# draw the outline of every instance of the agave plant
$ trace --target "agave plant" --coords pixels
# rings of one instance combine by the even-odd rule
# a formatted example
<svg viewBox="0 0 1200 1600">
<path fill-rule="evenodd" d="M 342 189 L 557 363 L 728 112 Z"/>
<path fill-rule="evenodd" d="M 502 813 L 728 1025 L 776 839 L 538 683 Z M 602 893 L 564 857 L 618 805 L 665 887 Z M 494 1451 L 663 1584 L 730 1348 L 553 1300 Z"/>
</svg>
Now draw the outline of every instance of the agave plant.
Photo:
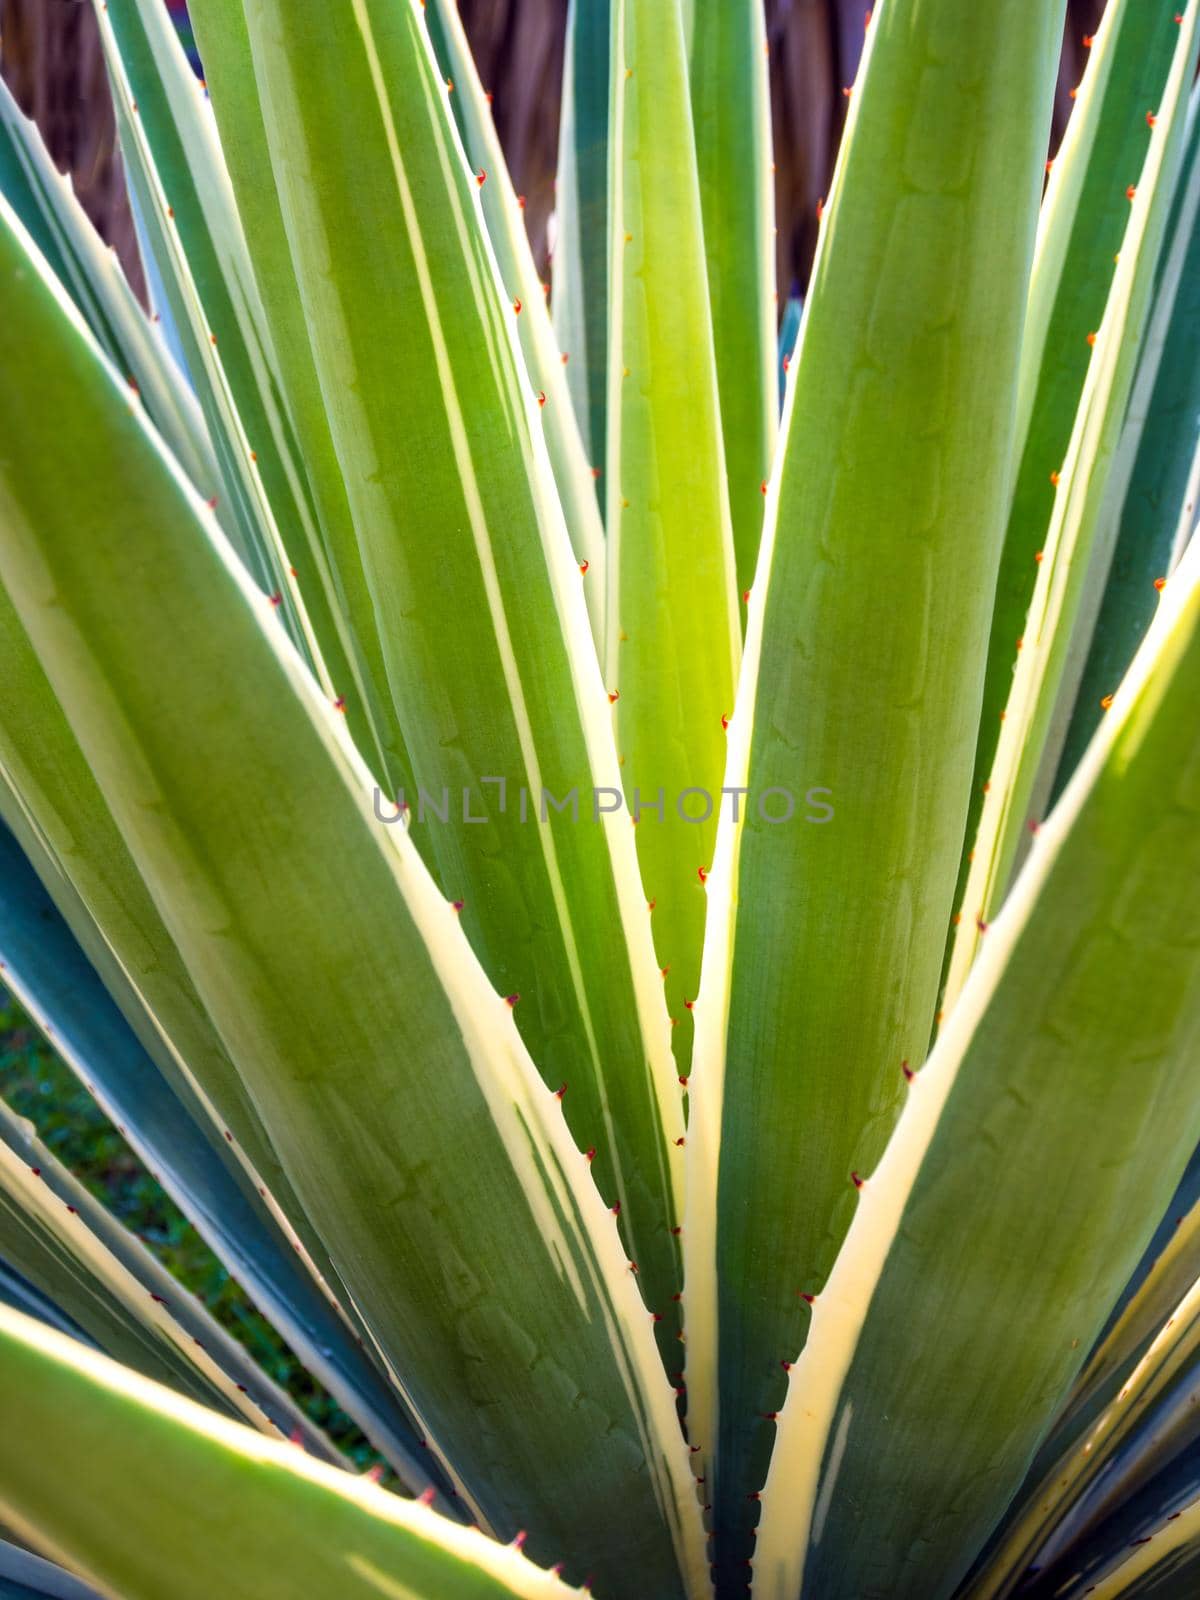
<svg viewBox="0 0 1200 1600">
<path fill-rule="evenodd" d="M 1194 1594 L 1200 1582 L 1200 1469 L 1193 1418 L 1200 1343 L 1200 742 L 1200 541 L 1192 539 L 1200 461 L 1200 0 L 1109 0 L 1060 153 L 1044 170 L 1065 0 L 884 0 L 874 7 L 795 348 L 774 290 L 767 63 L 759 0 L 572 0 L 551 284 L 542 285 L 454 0 L 191 0 L 206 85 L 193 78 L 160 0 L 95 0 L 154 313 L 142 309 L 11 101 L 0 116 L 0 944 L 8 986 L 260 1307 L 389 1463 L 388 1483 L 367 1481 L 11 1115 L 0 1122 L 0 1592 L 141 1600 L 563 1597 L 581 1583 L 614 1600 L 854 1600 Z"/>
</svg>

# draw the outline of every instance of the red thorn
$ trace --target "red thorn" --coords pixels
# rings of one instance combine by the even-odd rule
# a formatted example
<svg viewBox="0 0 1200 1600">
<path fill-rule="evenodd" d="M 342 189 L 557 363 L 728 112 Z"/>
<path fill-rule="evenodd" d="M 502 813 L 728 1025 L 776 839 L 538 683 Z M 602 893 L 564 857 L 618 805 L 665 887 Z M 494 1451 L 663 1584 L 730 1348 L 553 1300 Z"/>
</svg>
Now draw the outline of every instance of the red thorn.
<svg viewBox="0 0 1200 1600">
<path fill-rule="evenodd" d="M 648 902 L 647 907 L 648 911 L 652 913 L 656 908 L 656 900 L 652 900 Z"/>
<path fill-rule="evenodd" d="M 422 1491 L 418 1498 L 421 1504 L 427 1506 L 431 1506 L 435 1499 L 435 1491 L 432 1487 L 428 1487 Z"/>
<path fill-rule="evenodd" d="M 1090 35 L 1085 33 L 1082 38 L 1082 44 L 1085 49 L 1089 49 L 1092 47 L 1094 40 L 1094 35 Z"/>
<path fill-rule="evenodd" d="M 1045 170 L 1048 175 L 1054 168 L 1054 161 L 1052 157 L 1051 159 L 1047 160 L 1045 164 Z"/>
<path fill-rule="evenodd" d="M 761 493 L 765 496 L 767 493 L 767 489 L 768 487 L 766 481 L 762 481 L 760 485 Z"/>
<path fill-rule="evenodd" d="M 283 594 L 279 591 L 275 591 L 269 598 L 270 604 L 274 607 L 278 607 L 282 605 L 283 599 Z"/>
<path fill-rule="evenodd" d="M 991 925 L 981 917 L 976 917 L 976 926 L 980 934 L 985 934 Z"/>
<path fill-rule="evenodd" d="M 851 1179 L 856 1188 L 860 1189 L 864 1186 L 864 1181 L 856 1171 L 851 1172 Z"/>
<path fill-rule="evenodd" d="M 1146 114 L 1146 121 L 1148 126 L 1152 129 L 1156 126 L 1157 118 L 1155 113 L 1149 110 Z"/>
<path fill-rule="evenodd" d="M 689 1082 L 688 1077 L 680 1075 L 678 1079 L 679 1084 L 686 1088 L 687 1088 Z"/>
<path fill-rule="evenodd" d="M 1041 823 L 1035 819 L 1030 819 L 1027 824 L 1028 830 L 1031 835 L 1036 835 L 1040 830 Z"/>
<path fill-rule="evenodd" d="M 672 1301 L 677 1303 L 682 1301 L 682 1293 L 678 1292 L 672 1295 Z"/>
<path fill-rule="evenodd" d="M 1086 337 L 1089 347 L 1094 347 L 1095 345 L 1097 336 L 1095 332 L 1089 332 Z"/>
<path fill-rule="evenodd" d="M 724 731 L 727 731 L 730 719 L 728 715 L 722 713 L 721 721 L 722 727 Z"/>
<path fill-rule="evenodd" d="M 565 1096 L 568 1087 L 565 1081 L 555 1092 L 555 1098 L 561 1101 Z"/>
<path fill-rule="evenodd" d="M 520 998 L 519 994 L 514 993 L 505 997 L 505 1002 L 511 1009 L 517 1004 Z"/>
<path fill-rule="evenodd" d="M 681 1136 L 674 1141 L 675 1147 L 683 1147 L 685 1144 L 685 1136 Z"/>
<path fill-rule="evenodd" d="M 486 170 L 481 169 L 476 175 L 476 181 L 481 188 L 487 179 L 487 175 Z"/>
<path fill-rule="evenodd" d="M 616 703 L 620 696 L 619 694 L 619 690 L 608 691 L 608 697 L 610 704 Z"/>
<path fill-rule="evenodd" d="M 782 359 L 782 368 L 785 373 L 790 370 L 790 355 L 784 355 Z"/>
<path fill-rule="evenodd" d="M 683 1003 L 686 1009 L 691 1010 L 694 1008 L 695 1000 L 691 1000 L 685 999 Z"/>
<path fill-rule="evenodd" d="M 748 1501 L 758 1502 L 761 1498 L 761 1494 L 758 1492 L 751 1492 L 746 1497 Z"/>
<path fill-rule="evenodd" d="M 214 495 L 207 500 L 206 503 L 207 507 L 211 510 L 215 510 L 218 503 L 218 497 Z"/>
<path fill-rule="evenodd" d="M 522 309 L 522 301 L 517 297 L 513 302 L 513 307 L 514 313 L 519 315 Z"/>
<path fill-rule="evenodd" d="M 1111 706 L 1114 699 L 1114 695 L 1110 693 L 1103 697 L 1100 702 L 1101 708 L 1107 711 Z"/>
<path fill-rule="evenodd" d="M 853 90 L 853 86 L 844 86 L 842 92 L 844 97 L 848 99 L 852 96 Z"/>
<path fill-rule="evenodd" d="M 682 1232 L 682 1228 L 681 1224 L 676 1226 L 672 1227 L 670 1231 L 673 1236 L 680 1236 Z"/>
<path fill-rule="evenodd" d="M 706 882 L 709 875 L 709 870 L 702 866 L 698 868 L 698 875 L 700 883 L 703 884 Z"/>
<path fill-rule="evenodd" d="M 1044 559 L 1044 551 L 1039 550 L 1039 551 L 1035 553 L 1034 559 L 1035 563 L 1040 564 Z"/>
<path fill-rule="evenodd" d="M 816 206 L 816 217 L 818 221 L 822 220 L 825 203 L 825 197 L 821 196 L 818 200 Z"/>
<path fill-rule="evenodd" d="M 527 1540 L 527 1530 L 521 1529 L 516 1534 L 511 1542 L 513 1547 L 518 1550 L 522 1549 Z"/>
<path fill-rule="evenodd" d="M 526 206 L 526 197 L 523 195 L 517 195 L 517 201 L 519 209 L 524 210 Z"/>
<path fill-rule="evenodd" d="M 669 974 L 670 970 L 670 963 L 660 968 L 660 976 L 665 979 Z"/>
<path fill-rule="evenodd" d="M 602 470 L 600 467 L 591 467 L 592 477 L 596 480 L 600 478 Z"/>
<path fill-rule="evenodd" d="M 448 78 L 446 80 L 446 85 L 448 92 L 453 92 L 455 87 L 452 79 Z"/>
<path fill-rule="evenodd" d="M 628 1263 L 629 1271 L 636 1276 L 638 1273 L 638 1266 L 635 1260 Z"/>
<path fill-rule="evenodd" d="M 611 1213 L 615 1216 L 619 1215 L 621 1211 L 621 1205 L 618 1200 L 611 1208 Z"/>
<path fill-rule="evenodd" d="M 1060 481 L 1060 471 L 1054 471 L 1049 474 L 1051 484 L 1057 487 Z"/>
<path fill-rule="evenodd" d="M 763 1420 L 769 1420 L 774 1421 L 778 1419 L 779 1413 L 774 1411 L 767 1413 L 761 1413 L 760 1415 Z"/>
<path fill-rule="evenodd" d="M 537 398 L 538 400 L 539 407 L 544 407 L 546 404 L 546 396 L 544 391 L 539 391 Z"/>
<path fill-rule="evenodd" d="M 1161 593 L 1165 588 L 1167 581 L 1166 577 L 1159 577 L 1154 580 L 1154 586 L 1155 590 Z"/>
<path fill-rule="evenodd" d="M 750 596 L 751 590 L 748 588 L 742 592 L 742 598 L 743 604 L 748 604 Z"/>
<path fill-rule="evenodd" d="M 780 1365 L 785 1372 L 790 1372 L 792 1369 L 792 1363 L 786 1360 L 781 1360 Z"/>
<path fill-rule="evenodd" d="M 369 1467 L 363 1476 L 369 1481 L 376 1484 L 380 1483 L 384 1474 L 384 1468 L 382 1464 L 377 1463 Z"/>
<path fill-rule="evenodd" d="M 1078 91 L 1077 87 L 1072 87 L 1068 92 L 1068 97 L 1074 101 L 1077 97 Z"/>
<path fill-rule="evenodd" d="M 1134 200 L 1136 193 L 1136 186 L 1132 185 L 1127 186 L 1125 193 L 1127 200 L 1132 201 Z"/>
<path fill-rule="evenodd" d="M 901 1070 L 906 1080 L 910 1082 L 914 1079 L 915 1075 L 914 1071 L 910 1068 L 907 1059 L 901 1062 Z"/>
<path fill-rule="evenodd" d="M 333 701 L 334 709 L 343 713 L 346 711 L 346 701 L 344 696 L 339 696 Z"/>
<path fill-rule="evenodd" d="M 656 1312 L 650 1312 L 652 1323 L 657 1324 L 663 1320 L 662 1315 Z"/>
<path fill-rule="evenodd" d="M 1023 647 L 1024 641 L 1023 637 L 1018 638 L 1016 642 L 1016 650 L 1019 652 Z"/>
<path fill-rule="evenodd" d="M 579 563 L 579 569 L 581 574 L 585 575 L 589 569 L 590 562 L 586 561 Z"/>
<path fill-rule="evenodd" d="M 810 1306 L 814 1304 L 815 1300 L 815 1296 L 803 1292 L 799 1292 L 802 1299 Z"/>
<path fill-rule="evenodd" d="M 590 1147 L 585 1153 L 585 1160 L 590 1163 L 595 1160 L 596 1152 L 595 1147 Z"/>
<path fill-rule="evenodd" d="M 561 354 L 561 364 L 565 365 L 568 364 L 569 355 L 566 351 Z"/>
</svg>

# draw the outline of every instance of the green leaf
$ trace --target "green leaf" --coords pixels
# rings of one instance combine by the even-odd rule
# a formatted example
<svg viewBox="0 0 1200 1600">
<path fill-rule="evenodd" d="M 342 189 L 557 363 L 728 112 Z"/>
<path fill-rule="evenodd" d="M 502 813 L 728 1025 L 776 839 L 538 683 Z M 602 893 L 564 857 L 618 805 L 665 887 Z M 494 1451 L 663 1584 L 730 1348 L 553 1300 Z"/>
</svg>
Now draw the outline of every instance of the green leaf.
<svg viewBox="0 0 1200 1600">
<path fill-rule="evenodd" d="M 487 181 L 481 188 L 482 209 L 506 297 L 523 302 L 517 328 L 530 382 L 539 393 L 546 444 L 576 559 L 586 570 L 585 594 L 595 640 L 602 646 L 605 573 L 604 533 L 594 481 L 568 387 L 569 351 L 560 351 L 546 306 L 549 286 L 540 282 L 523 221 L 523 203 L 514 190 L 485 91 L 481 85 L 455 0 L 427 0 L 425 16 L 437 57 L 451 85 L 450 103 L 471 171 L 487 173 Z"/>
<path fill-rule="evenodd" d="M 112 91 L 125 166 L 145 236 L 149 239 L 217 455 L 232 516 L 223 524 L 263 592 L 273 594 L 291 632 L 315 669 L 329 698 L 343 705 L 360 747 L 373 752 L 363 701 L 368 689 L 353 669 L 323 573 L 326 558 L 313 497 L 296 444 L 295 432 L 211 111 L 185 57 L 171 18 L 158 0 L 94 0 Z"/>
<path fill-rule="evenodd" d="M 970 1600 L 992 1600 L 1011 1594 L 1031 1564 L 1041 1569 L 1085 1530 L 1098 1526 L 1194 1440 L 1197 1353 L 1200 1349 L 1200 1282 L 1196 1277 L 1196 1222 L 1181 1227 L 1178 1247 L 1169 1249 L 1123 1317 L 1091 1359 L 1077 1382 L 1071 1404 L 1043 1448 L 997 1543 L 971 1584 Z M 1150 1315 L 1158 1317 L 1147 1336 L 1140 1333 Z"/>
<path fill-rule="evenodd" d="M 1072 657 L 1083 652 L 1089 634 L 1111 550 L 1102 518 L 1113 458 L 1118 444 L 1150 309 L 1155 274 L 1183 154 L 1188 92 L 1194 79 L 1200 38 L 1195 4 L 1188 6 L 1175 33 L 1175 51 L 1123 242 L 1056 493 L 1037 576 L 972 851 L 943 993 L 943 1010 L 950 1012 L 976 954 L 982 933 L 1002 901 L 1030 821 L 1042 815 L 1073 696 L 1062 693 Z"/>
<path fill-rule="evenodd" d="M 168 351 L 159 331 L 148 323 L 111 249 L 105 246 L 74 194 L 71 181 L 56 170 L 34 123 L 23 116 L 6 85 L 0 82 L 0 188 L 77 306 L 103 349 L 140 395 L 148 413 L 183 468 L 202 492 L 212 492 L 219 471 L 196 399 Z"/>
<path fill-rule="evenodd" d="M 1111 564 L 1065 738 L 1051 801 L 1058 799 L 1102 718 L 1104 698 L 1115 690 L 1145 634 L 1159 601 L 1155 584 L 1170 572 L 1175 546 L 1185 544 L 1194 518 L 1192 479 L 1200 428 L 1200 129 L 1200 102 L 1192 91 L 1185 156 L 1147 334 L 1116 459 L 1109 514 L 1117 517 Z"/>
<path fill-rule="evenodd" d="M 925 1068 L 918 1074 L 883 1159 L 866 1177 L 847 1239 L 813 1310 L 810 1339 L 790 1375 L 766 1490 L 755 1563 L 772 1576 L 767 1595 L 850 1596 L 884 1584 L 939 1600 L 953 1591 L 1014 1491 L 1155 1226 L 1200 1134 L 1193 1070 L 1200 1037 L 1200 943 L 1193 914 L 1200 881 L 1200 749 L 1195 736 L 1195 705 L 1200 686 L 1200 548 L 1184 567 L 1082 768 L 1046 825 Z"/>
<path fill-rule="evenodd" d="M 520 356 L 515 325 L 525 313 L 506 300 L 482 223 L 479 182 L 467 170 L 419 9 L 382 0 L 354 0 L 352 25 L 336 11 L 254 0 L 246 12 L 274 171 L 318 371 L 376 613 L 391 694 L 418 786 L 413 827 L 491 980 L 502 995 L 519 995 L 515 1021 L 549 1089 L 565 1088 L 564 1111 L 579 1148 L 595 1150 L 594 1176 L 606 1201 L 615 1205 L 673 1373 L 678 1365 L 676 1176 L 682 1171 L 682 1109 L 628 816 L 596 811 L 620 798 L 620 773 L 582 589 L 541 437 L 541 412 Z"/>
<path fill-rule="evenodd" d="M 264 1430 L 300 1436 L 307 1447 L 329 1462 L 342 1462 L 339 1452 L 187 1291 L 78 1183 L 36 1136 L 32 1128 L 0 1101 L 0 1255 L 109 1353 L 148 1376 Z"/>
<path fill-rule="evenodd" d="M 736 825 L 727 806 L 710 884 L 710 917 L 699 1003 L 684 1245 L 690 1432 L 716 1505 L 720 1571 L 732 1584 L 746 1558 L 780 1402 L 810 1319 L 805 1297 L 821 1291 L 854 1210 L 854 1175 L 871 1170 L 902 1102 L 904 1073 L 925 1058 L 965 821 L 1007 473 L 1018 356 L 1062 4 L 961 6 L 954 0 L 889 0 L 872 22 L 796 351 L 754 593 L 725 784 L 747 790 Z"/>
<path fill-rule="evenodd" d="M 0 827 L 0 953 L 5 987 L 15 993 L 57 1051 L 261 1311 L 276 1326 L 308 1370 L 318 1378 L 388 1460 L 414 1495 L 435 1483 L 443 1496 L 450 1490 L 400 1402 L 398 1391 L 375 1368 L 289 1230 L 281 1227 L 204 1104 L 181 1076 L 169 1082 L 123 1016 L 7 829 Z"/>
<path fill-rule="evenodd" d="M 1188 1600 L 1195 1594 L 1200 1571 L 1200 1497 L 1195 1497 L 1178 1509 L 1145 1522 L 1137 1538 L 1117 1546 L 1103 1565 L 1085 1571 L 1056 1592 L 1066 1600 L 1165 1600 Z"/>
<path fill-rule="evenodd" d="M 685 27 L 689 42 L 690 83 L 721 418 L 739 593 L 751 587 L 760 539 L 764 504 L 761 486 L 770 475 L 778 426 L 774 187 L 766 28 L 762 0 L 732 5 L 725 0 L 685 0 Z"/>
<path fill-rule="evenodd" d="M 302 1235 L 305 1252 L 325 1266 L 324 1254 L 309 1226 L 216 1029 L 207 1015 L 173 940 L 141 877 L 10 599 L 0 583 L 0 812 L 169 1087 L 207 1123 L 212 1123 L 256 1192 L 265 1187 L 276 1205 L 276 1220 L 286 1225 L 292 1251 Z"/>
<path fill-rule="evenodd" d="M 0 1397 L 7 1422 L 0 1445 L 0 1499 L 23 1534 L 124 1600 L 209 1600 L 215 1594 L 253 1595 L 256 1600 L 286 1600 L 300 1592 L 360 1600 L 563 1600 L 574 1592 L 520 1555 L 377 1487 L 311 1461 L 290 1446 L 263 1439 L 6 1310 L 0 1310 Z M 106 1470 L 84 1476 L 70 1470 L 74 1463 L 102 1460 Z"/>
<path fill-rule="evenodd" d="M 432 883 L 405 831 L 378 821 L 368 772 L 280 625 L 122 390 L 7 216 L 0 237 L 0 366 L 36 364 L 43 382 L 27 393 L 0 386 L 0 571 L 123 837 L 301 1201 L 385 1359 L 400 1374 L 416 1413 L 452 1457 L 456 1484 L 502 1538 L 528 1527 L 531 1550 L 619 1591 L 698 1595 L 706 1579 L 700 1521 L 671 1393 L 618 1231 L 517 1033 L 511 1007 L 491 989 L 451 906 Z M 396 29 L 416 39 L 417 18 L 393 11 Z M 71 450 L 47 452 L 46 440 L 65 437 Z"/>
<path fill-rule="evenodd" d="M 6 1600 L 100 1600 L 95 1591 L 58 1567 L 12 1544 L 0 1540 L 0 1595 Z"/>
<path fill-rule="evenodd" d="M 379 627 L 320 384 L 274 176 L 241 0 L 196 0 L 188 14 L 194 24 L 261 305 L 278 363 L 281 383 L 319 524 L 320 542 L 309 581 L 319 583 L 342 636 L 342 645 L 370 730 L 365 734 L 351 722 L 351 731 L 378 778 L 392 794 L 413 788 L 411 768 L 391 697 Z"/>
<path fill-rule="evenodd" d="M 609 223 L 608 218 L 610 96 L 609 77 L 613 0 L 569 0 L 567 20 L 556 187 L 556 233 L 552 265 L 552 321 L 559 346 L 571 356 L 566 377 L 588 457 L 597 476 L 607 460 Z"/>
<path fill-rule="evenodd" d="M 741 644 L 700 196 L 680 0 L 657 6 L 623 0 L 614 10 L 610 223 L 611 237 L 607 508 L 609 583 L 605 669 L 616 704 L 616 724 L 627 802 L 635 818 L 641 875 L 654 912 L 654 939 L 675 1029 L 675 1057 L 684 1076 L 691 1058 L 691 1005 L 697 993 L 706 907 L 704 878 L 711 864 L 725 756 L 725 722 L 731 712 Z"/>
</svg>

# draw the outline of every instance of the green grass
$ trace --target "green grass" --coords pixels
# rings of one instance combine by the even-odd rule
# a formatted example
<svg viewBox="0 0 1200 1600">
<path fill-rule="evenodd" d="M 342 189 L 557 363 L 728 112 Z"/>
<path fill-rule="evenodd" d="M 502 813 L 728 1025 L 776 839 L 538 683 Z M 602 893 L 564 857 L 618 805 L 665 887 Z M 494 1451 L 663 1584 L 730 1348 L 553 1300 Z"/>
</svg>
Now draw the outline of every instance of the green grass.
<svg viewBox="0 0 1200 1600">
<path fill-rule="evenodd" d="M 364 1471 L 381 1460 L 354 1424 L 315 1381 L 139 1160 L 76 1078 L 7 993 L 0 988 L 0 1093 L 13 1111 L 32 1122 L 45 1145 L 127 1227 L 136 1234 L 173 1276 L 201 1299 L 213 1317 L 248 1349 L 257 1362 Z"/>
</svg>

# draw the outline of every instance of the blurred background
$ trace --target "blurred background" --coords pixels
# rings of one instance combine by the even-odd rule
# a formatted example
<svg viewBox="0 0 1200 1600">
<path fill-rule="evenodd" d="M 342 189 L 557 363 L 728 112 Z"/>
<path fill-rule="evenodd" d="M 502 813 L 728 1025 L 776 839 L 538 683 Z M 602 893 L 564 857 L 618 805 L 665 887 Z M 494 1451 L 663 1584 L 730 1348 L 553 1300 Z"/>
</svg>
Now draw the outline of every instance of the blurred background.
<svg viewBox="0 0 1200 1600">
<path fill-rule="evenodd" d="M 51 1149 L 251 1351 L 255 1357 L 364 1468 L 376 1460 L 365 1441 L 308 1375 L 207 1248 L 82 1088 L 0 986 L 0 1092 L 15 1112 L 30 1119 Z M 0 70 L 23 109 L 35 120 L 56 163 L 72 176 L 78 195 L 102 236 L 112 244 L 139 296 L 145 292 L 91 0 L 0 0 Z M 867 0 L 767 0 L 775 146 L 780 300 L 803 290 L 816 244 L 816 204 L 826 194 L 846 109 L 843 89 L 854 80 L 863 41 Z M 459 0 L 518 191 L 526 196 L 525 220 L 544 275 L 547 268 L 567 0 Z M 1070 0 L 1055 108 L 1052 147 L 1062 134 L 1086 54 L 1084 38 L 1095 31 L 1105 0 Z M 164 0 L 197 73 L 202 74 L 183 0 Z"/>
<path fill-rule="evenodd" d="M 0 0 L 0 68 L 19 102 L 37 122 L 57 163 L 73 174 L 79 194 L 101 232 L 115 247 L 140 291 L 142 284 L 132 224 L 122 185 L 112 116 L 90 0 Z M 776 166 L 779 286 L 782 300 L 803 289 L 816 245 L 816 204 L 826 193 L 846 108 L 843 91 L 857 72 L 869 0 L 766 0 L 771 67 Z M 553 207 L 559 99 L 567 0 L 459 0 L 484 84 L 494 93 L 494 114 L 518 191 L 527 197 L 526 221 L 540 266 L 547 266 L 547 227 Z M 1105 0 L 1069 0 L 1053 136 L 1056 145 L 1070 109 L 1069 91 L 1082 74 L 1085 36 L 1094 32 Z M 184 0 L 165 0 L 196 69 L 200 72 Z"/>
</svg>

